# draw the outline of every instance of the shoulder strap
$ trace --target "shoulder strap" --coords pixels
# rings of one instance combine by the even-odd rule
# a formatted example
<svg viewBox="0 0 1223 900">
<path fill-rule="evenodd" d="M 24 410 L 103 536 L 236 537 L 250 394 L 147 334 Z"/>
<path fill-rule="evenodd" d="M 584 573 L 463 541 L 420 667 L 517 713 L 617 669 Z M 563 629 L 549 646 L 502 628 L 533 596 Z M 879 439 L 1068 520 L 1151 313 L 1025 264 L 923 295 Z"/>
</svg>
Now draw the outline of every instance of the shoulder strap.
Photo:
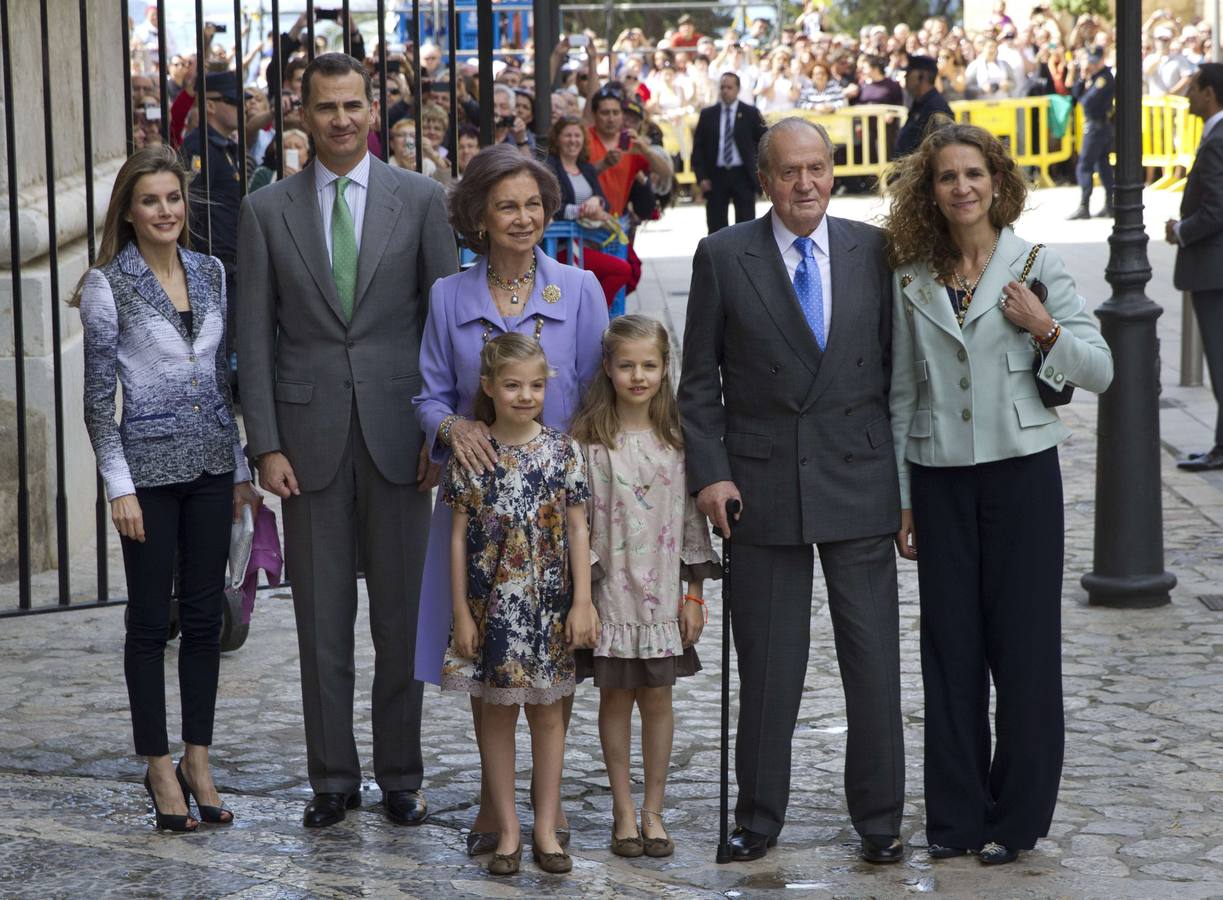
<svg viewBox="0 0 1223 900">
<path fill-rule="evenodd" d="M 1022 282 L 1026 282 L 1033 266 L 1041 249 L 1043 248 L 1044 244 L 1035 244 L 1030 252 L 1025 264 L 1020 280 Z"/>
</svg>

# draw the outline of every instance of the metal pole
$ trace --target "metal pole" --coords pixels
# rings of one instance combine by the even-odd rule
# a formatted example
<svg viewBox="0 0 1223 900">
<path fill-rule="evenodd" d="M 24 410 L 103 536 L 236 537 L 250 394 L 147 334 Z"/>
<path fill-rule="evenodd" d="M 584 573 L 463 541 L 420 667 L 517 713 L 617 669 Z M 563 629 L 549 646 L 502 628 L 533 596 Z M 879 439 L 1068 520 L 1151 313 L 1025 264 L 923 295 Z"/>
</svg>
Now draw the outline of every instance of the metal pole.
<svg viewBox="0 0 1223 900">
<path fill-rule="evenodd" d="M 169 113 L 168 86 L 166 82 L 167 46 L 165 15 L 165 0 L 157 0 L 158 30 L 158 53 L 157 76 L 159 81 L 160 127 L 163 143 L 169 144 Z M 203 64 L 201 60 L 197 60 L 197 65 Z M 44 13 L 46 4 L 43 4 Z"/>
<path fill-rule="evenodd" d="M 44 2 L 40 7 L 41 66 L 43 98 L 45 175 L 49 248 L 48 255 L 50 296 L 53 392 L 53 420 L 55 447 L 56 482 L 55 489 L 57 566 L 59 605 L 66 606 L 71 601 L 68 520 L 66 491 L 61 330 L 55 171 L 54 138 L 49 38 L 48 5 Z"/>
<path fill-rule="evenodd" d="M 202 179 L 207 212 L 205 216 L 204 229 L 206 252 L 212 254 L 209 166 L 209 153 L 210 145 L 206 104 L 206 66 L 205 62 L 207 51 L 204 39 L 204 24 L 202 6 L 202 0 L 195 0 L 195 17 L 197 52 L 197 94 L 196 98 L 198 117 L 200 175 Z"/>
<path fill-rule="evenodd" d="M 241 196 L 246 196 L 248 181 L 247 163 L 248 155 L 246 136 L 245 89 L 245 68 L 243 64 L 243 51 L 241 35 L 242 25 L 242 17 L 241 0 L 234 0 L 234 38 L 235 72 L 239 102 L 237 122 L 239 153 L 239 175 Z"/>
<path fill-rule="evenodd" d="M 122 79 L 123 77 L 126 147 L 126 152 L 129 156 L 134 151 L 132 90 L 131 81 L 131 48 L 130 44 L 131 32 L 129 24 L 130 17 L 128 0 L 120 0 L 120 12 L 122 20 L 122 31 L 124 50 Z"/>
<path fill-rule="evenodd" d="M 388 75 L 386 35 L 385 30 L 385 0 L 377 0 L 377 14 L 378 52 L 380 83 L 380 121 L 379 134 L 382 151 L 382 158 L 385 162 L 390 159 L 389 134 L 389 112 L 387 108 L 387 79 Z"/>
<path fill-rule="evenodd" d="M 79 16 L 82 83 L 82 120 L 86 210 L 86 240 L 88 265 L 92 267 L 96 258 L 95 208 L 91 95 L 91 80 L 89 56 L 89 37 L 87 0 L 79 0 Z M 96 485 L 95 516 L 95 529 L 97 581 L 97 602 L 102 603 L 108 602 L 108 555 L 107 538 L 109 531 L 109 509 L 105 495 L 104 483 L 99 472 L 95 474 Z M 131 127 L 130 116 L 127 125 Z"/>
<path fill-rule="evenodd" d="M 1199 386 L 1203 385 L 1203 362 L 1204 350 L 1190 292 L 1182 292 L 1182 312 L 1180 387 Z"/>
<path fill-rule="evenodd" d="M 1206 11 L 1211 31 L 1211 45 L 1209 49 L 1209 56 L 1212 62 L 1223 62 L 1223 56 L 1220 52 L 1220 37 L 1221 9 L 1221 0 L 1206 0 Z"/>
<path fill-rule="evenodd" d="M 11 290 L 13 323 L 14 371 L 18 484 L 17 503 L 19 608 L 25 610 L 31 608 L 30 574 L 30 533 L 27 450 L 23 304 L 22 292 L 19 217 L 18 176 L 16 161 L 15 132 L 10 37 L 9 0 L 0 0 L 0 42 L 3 54 L 4 119 L 7 162 L 7 179 L 9 222 Z"/>
<path fill-rule="evenodd" d="M 306 7 L 306 12 L 307 24 L 306 22 L 308 47 L 306 49 L 306 56 L 309 61 L 313 61 L 316 53 L 315 24 L 315 13 L 313 0 L 307 0 Z M 273 3 L 273 16 L 275 20 L 274 24 L 278 32 L 279 27 L 278 10 L 277 11 L 278 3 Z"/>
<path fill-rule="evenodd" d="M 457 89 L 458 80 L 461 76 L 458 63 L 458 14 L 455 8 L 455 0 L 447 0 L 447 43 L 450 73 L 449 113 L 450 129 L 454 137 L 453 145 L 450 149 L 450 161 L 453 179 L 458 180 L 458 112 Z M 418 38 L 416 45 L 417 74 L 420 78 L 420 43 Z M 418 0 L 413 0 L 414 12 L 418 10 Z"/>
<path fill-rule="evenodd" d="M 276 150 L 276 171 L 277 181 L 284 176 L 283 124 L 283 95 L 284 87 L 283 78 L 284 68 L 282 56 L 283 46 L 280 39 L 279 0 L 271 0 L 272 27 L 271 31 L 273 45 L 272 64 L 275 68 L 275 97 L 273 103 L 275 130 L 274 142 Z M 271 78 L 269 73 L 269 83 Z"/>
<path fill-rule="evenodd" d="M 551 97 L 553 82 L 550 70 L 551 50 L 558 42 L 560 34 L 560 16 L 557 0 L 533 0 L 533 22 L 535 81 L 535 127 L 537 146 L 544 147 L 551 120 Z"/>
<path fill-rule="evenodd" d="M 493 124 L 493 76 L 491 63 L 493 59 L 493 20 L 491 0 L 478 0 L 476 5 L 479 67 L 480 141 L 482 147 L 492 144 L 494 131 Z M 452 59 L 452 69 L 456 61 Z"/>
<path fill-rule="evenodd" d="M 1177 578 L 1164 570 L 1159 429 L 1159 348 L 1155 324 L 1163 309 L 1144 294 L 1151 275 L 1143 220 L 1141 146 L 1141 0 L 1117 0 L 1117 167 L 1114 205 L 1116 213 L 1106 276 L 1114 292 L 1096 312 L 1114 358 L 1115 374 L 1112 387 L 1100 397 L 1097 436 L 1094 568 L 1080 579 L 1093 605 L 1133 608 L 1166 605 Z"/>
<path fill-rule="evenodd" d="M 350 5 L 349 0 L 343 0 L 342 9 L 342 42 L 343 52 L 347 55 L 351 55 L 351 42 Z"/>
</svg>

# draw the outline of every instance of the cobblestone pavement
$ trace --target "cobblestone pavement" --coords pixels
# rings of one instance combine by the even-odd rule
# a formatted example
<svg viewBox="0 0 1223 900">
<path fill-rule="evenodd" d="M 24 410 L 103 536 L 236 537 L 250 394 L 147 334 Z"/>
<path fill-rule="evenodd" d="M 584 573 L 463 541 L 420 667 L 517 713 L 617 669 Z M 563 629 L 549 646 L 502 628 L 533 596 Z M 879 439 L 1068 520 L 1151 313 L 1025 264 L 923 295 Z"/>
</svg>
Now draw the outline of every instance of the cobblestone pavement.
<svg viewBox="0 0 1223 900">
<path fill-rule="evenodd" d="M 518 878 L 494 880 L 463 854 L 463 833 L 471 821 L 479 771 L 464 697 L 428 690 L 424 728 L 430 821 L 416 830 L 392 826 L 376 808 L 378 789 L 368 784 L 364 808 L 335 828 L 309 833 L 300 827 L 305 770 L 294 624 L 287 590 L 261 593 L 247 645 L 223 658 L 213 761 L 218 785 L 237 815 L 236 825 L 179 837 L 155 833 L 140 782 L 143 764 L 132 756 L 121 662 L 122 611 L 107 609 L 3 620 L 0 646 L 0 896 L 162 896 L 308 897 L 731 896 L 895 897 L 925 893 L 951 897 L 1223 897 L 1223 709 L 1220 704 L 1223 616 L 1198 603 L 1197 595 L 1223 592 L 1223 479 L 1178 472 L 1172 452 L 1205 448 L 1213 406 L 1206 388 L 1165 388 L 1164 419 L 1181 444 L 1169 444 L 1162 471 L 1167 568 L 1180 578 L 1171 605 L 1157 610 L 1119 611 L 1088 607 L 1077 577 L 1091 568 L 1096 403 L 1081 396 L 1064 413 L 1076 435 L 1062 447 L 1067 509 L 1067 576 L 1063 604 L 1068 745 L 1060 801 L 1050 836 L 1014 865 L 986 870 L 973 858 L 932 863 L 922 849 L 921 726 L 915 568 L 901 565 L 901 629 L 908 777 L 904 834 L 911 847 L 903 865 L 876 868 L 860 862 L 843 801 L 844 707 L 822 584 L 817 581 L 813 611 L 813 645 L 795 746 L 792 803 L 781 843 L 765 860 L 746 865 L 716 866 L 720 603 L 716 587 L 702 653 L 705 669 L 676 690 L 677 735 L 666 817 L 678 850 L 671 860 L 622 861 L 607 850 L 611 801 L 600 762 L 594 690 L 579 690 L 568 750 L 564 798 L 573 829 L 574 874 L 567 878 L 540 874 L 528 861 Z M 681 325 L 690 254 L 702 211 L 680 208 L 652 236 L 641 308 Z M 1107 252 L 1088 222 L 1072 262 L 1084 291 L 1097 302 L 1109 293 L 1100 276 Z M 368 709 L 372 661 L 367 642 L 358 655 L 358 741 L 363 760 L 370 760 Z M 1040 229 L 1074 203 L 1070 191 L 1048 191 L 1023 224 Z M 1167 298 L 1161 328 L 1165 357 L 1176 353 L 1179 296 Z M 870 216 L 869 203 L 836 199 L 834 214 Z M 1169 279 L 1171 255 L 1152 244 L 1155 279 Z M 520 807 L 528 824 L 526 768 L 520 770 Z M 167 657 L 167 681 L 174 684 L 174 651 Z M 87 562 L 74 583 L 86 585 Z M 1165 358 L 1165 383 L 1176 380 Z"/>
</svg>

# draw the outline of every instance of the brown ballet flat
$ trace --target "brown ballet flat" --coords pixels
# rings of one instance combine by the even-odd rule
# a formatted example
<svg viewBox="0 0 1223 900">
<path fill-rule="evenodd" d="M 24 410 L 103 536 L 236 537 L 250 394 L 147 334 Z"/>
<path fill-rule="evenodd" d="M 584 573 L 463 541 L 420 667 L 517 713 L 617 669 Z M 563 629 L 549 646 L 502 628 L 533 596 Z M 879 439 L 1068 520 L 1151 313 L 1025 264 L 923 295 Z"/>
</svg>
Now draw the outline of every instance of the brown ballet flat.
<svg viewBox="0 0 1223 900">
<path fill-rule="evenodd" d="M 491 875 L 506 876 L 517 874 L 520 869 L 522 850 L 521 842 L 517 849 L 509 854 L 501 854 L 495 853 L 487 866 L 487 870 Z"/>
<path fill-rule="evenodd" d="M 549 853 L 540 852 L 537 847 L 533 846 L 532 851 L 533 859 L 540 869 L 547 873 L 554 874 L 565 874 L 572 871 L 572 859 L 568 853 L 564 851 Z"/>
<path fill-rule="evenodd" d="M 652 858 L 663 858 L 673 856 L 675 845 L 671 838 L 652 838 L 642 836 L 644 854 Z M 643 816 L 648 815 L 655 817 L 662 825 L 662 815 L 658 812 L 642 808 L 641 812 Z"/>
<path fill-rule="evenodd" d="M 642 856 L 645 852 L 643 840 L 639 834 L 625 838 L 616 838 L 614 825 L 613 824 L 610 848 L 614 855 L 626 858 L 636 858 Z"/>
</svg>

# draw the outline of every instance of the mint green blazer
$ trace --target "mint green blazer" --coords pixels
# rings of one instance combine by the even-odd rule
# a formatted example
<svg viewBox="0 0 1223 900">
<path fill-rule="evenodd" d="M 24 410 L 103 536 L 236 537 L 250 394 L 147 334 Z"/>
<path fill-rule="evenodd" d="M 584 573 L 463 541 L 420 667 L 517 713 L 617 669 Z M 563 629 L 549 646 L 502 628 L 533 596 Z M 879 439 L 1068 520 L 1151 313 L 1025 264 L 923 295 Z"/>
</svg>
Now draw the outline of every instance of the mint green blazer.
<svg viewBox="0 0 1223 900">
<path fill-rule="evenodd" d="M 1035 345 L 1029 336 L 1007 320 L 997 305 L 1004 285 L 1020 278 L 1032 246 L 1008 228 L 1003 230 L 994 257 L 982 276 L 962 327 L 957 324 L 946 290 L 923 263 L 905 265 L 893 273 L 893 328 L 890 415 L 899 473 L 902 508 L 910 508 L 910 463 L 934 467 L 965 466 L 1028 455 L 1053 447 L 1070 435 L 1055 409 L 1045 407 L 1039 397 L 1033 366 Z M 1109 386 L 1113 376 L 1112 355 L 1095 321 L 1057 254 L 1046 247 L 1041 250 L 1027 281 L 1037 278 L 1048 288 L 1047 309 L 1063 328 L 1058 341 L 1042 361 L 1039 377 L 1056 390 L 1069 385 L 1099 394 Z"/>
</svg>

